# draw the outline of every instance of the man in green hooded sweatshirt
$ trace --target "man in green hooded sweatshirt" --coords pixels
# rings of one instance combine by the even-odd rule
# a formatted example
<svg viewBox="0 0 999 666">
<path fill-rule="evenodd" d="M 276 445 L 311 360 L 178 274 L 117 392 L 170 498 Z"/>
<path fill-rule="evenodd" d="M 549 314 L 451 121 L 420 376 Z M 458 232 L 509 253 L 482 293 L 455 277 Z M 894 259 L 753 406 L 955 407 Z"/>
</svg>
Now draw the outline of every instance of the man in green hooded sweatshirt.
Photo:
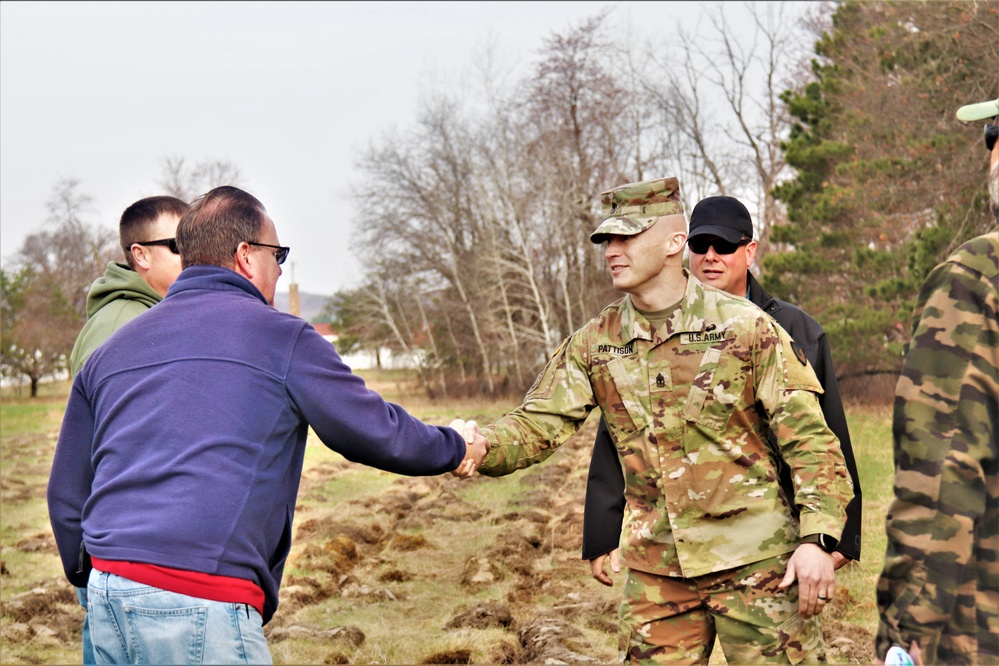
<svg viewBox="0 0 999 666">
<path fill-rule="evenodd" d="M 127 263 L 109 262 L 105 274 L 92 284 L 87 299 L 88 320 L 77 338 L 70 357 L 71 372 L 75 376 L 89 356 L 118 328 L 160 301 L 181 271 L 181 261 L 174 235 L 178 222 L 189 206 L 181 200 L 171 196 L 154 196 L 139 200 L 128 207 L 121 216 L 119 227 L 120 241 Z"/>
</svg>

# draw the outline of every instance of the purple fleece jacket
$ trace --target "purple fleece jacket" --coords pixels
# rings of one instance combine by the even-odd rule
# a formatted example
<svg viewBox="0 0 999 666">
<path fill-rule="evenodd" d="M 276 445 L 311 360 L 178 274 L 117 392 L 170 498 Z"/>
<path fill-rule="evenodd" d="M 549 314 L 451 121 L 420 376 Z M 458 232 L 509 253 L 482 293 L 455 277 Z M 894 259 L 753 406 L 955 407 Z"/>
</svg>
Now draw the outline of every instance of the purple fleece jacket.
<svg viewBox="0 0 999 666">
<path fill-rule="evenodd" d="M 369 389 L 345 365 L 333 347 L 302 319 L 274 310 L 250 282 L 229 269 L 213 266 L 193 266 L 183 271 L 162 302 L 119 329 L 93 355 L 74 381 L 57 445 L 48 488 L 50 518 L 66 575 L 75 586 L 86 586 L 88 571 L 79 565 L 82 539 L 88 553 L 101 559 L 138 562 L 251 580 L 266 592 L 264 623 L 276 610 L 281 577 L 291 542 L 293 520 L 309 425 L 326 446 L 350 460 L 403 475 L 434 475 L 457 468 L 467 449 L 461 436 L 450 428 L 426 425 Z"/>
</svg>

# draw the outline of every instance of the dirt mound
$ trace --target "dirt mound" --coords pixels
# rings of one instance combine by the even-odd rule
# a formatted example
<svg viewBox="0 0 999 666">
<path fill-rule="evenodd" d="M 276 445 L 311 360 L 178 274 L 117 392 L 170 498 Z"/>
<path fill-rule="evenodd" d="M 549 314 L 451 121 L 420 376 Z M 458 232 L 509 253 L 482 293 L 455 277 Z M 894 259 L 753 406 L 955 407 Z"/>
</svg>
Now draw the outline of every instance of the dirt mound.
<svg viewBox="0 0 999 666">
<path fill-rule="evenodd" d="M 515 664 L 522 663 L 519 657 L 521 651 L 518 645 L 512 641 L 501 641 L 493 646 L 485 663 L 498 664 Z"/>
<path fill-rule="evenodd" d="M 833 663 L 850 663 L 871 664 L 875 663 L 874 643 L 875 637 L 872 631 L 860 626 L 833 619 L 845 615 L 849 609 L 861 603 L 843 586 L 837 586 L 834 598 L 822 614 L 822 625 L 828 660 Z"/>
<path fill-rule="evenodd" d="M 40 587 L 11 597 L 0 603 L 0 614 L 13 622 L 4 622 L 4 642 L 23 642 L 13 640 L 17 634 L 36 642 L 67 642 L 78 641 L 83 622 L 84 610 L 79 604 L 72 588 L 61 585 L 57 587 Z"/>
<path fill-rule="evenodd" d="M 551 664 L 598 663 L 596 659 L 580 653 L 574 641 L 582 635 L 580 631 L 562 620 L 554 617 L 541 616 L 525 624 L 517 634 L 524 650 L 520 656 L 520 663 L 538 663 Z"/>
<path fill-rule="evenodd" d="M 536 508 L 529 508 L 520 513 L 519 517 L 523 519 L 537 524 L 543 526 L 547 526 L 553 518 L 552 512 L 543 511 Z"/>
<path fill-rule="evenodd" d="M 268 640 L 275 643 L 292 638 L 301 637 L 316 638 L 336 644 L 358 646 L 364 643 L 366 636 L 362 630 L 354 626 L 349 625 L 327 629 L 315 624 L 296 624 L 271 628 L 265 628 L 265 634 Z"/>
<path fill-rule="evenodd" d="M 474 588 L 487 587 L 500 580 L 504 579 L 505 575 L 502 569 L 491 559 L 485 558 L 471 557 L 466 563 L 460 581 L 462 585 L 467 588 Z"/>
<path fill-rule="evenodd" d="M 417 503 L 416 510 L 409 513 L 400 520 L 399 526 L 412 528 L 419 527 L 431 527 L 433 523 L 440 520 L 453 521 L 474 521 L 483 517 L 486 512 L 461 499 L 449 490 L 442 490 L 438 496 L 426 496 Z"/>
<path fill-rule="evenodd" d="M 390 540 L 388 545 L 392 549 L 404 552 L 414 551 L 420 549 L 433 547 L 431 543 L 421 535 L 417 535 L 397 534 Z"/>
<path fill-rule="evenodd" d="M 389 516 L 397 520 L 401 520 L 411 516 L 416 512 L 416 505 L 429 496 L 436 497 L 440 495 L 443 481 L 435 477 L 399 478 L 384 492 L 374 497 L 368 497 L 360 503 L 365 509 L 376 510 L 381 516 Z"/>
<path fill-rule="evenodd" d="M 18 550 L 24 552 L 45 552 L 58 553 L 54 535 L 50 532 L 46 533 L 40 533 L 19 541 L 14 545 Z"/>
<path fill-rule="evenodd" d="M 381 582 L 407 582 L 413 579 L 415 575 L 410 572 L 404 571 L 397 569 L 390 569 L 378 575 L 378 580 Z"/>
<path fill-rule="evenodd" d="M 827 656 L 830 663 L 847 663 L 870 664 L 876 663 L 874 647 L 875 638 L 873 633 L 855 624 L 851 624 L 836 620 L 830 620 L 824 619 L 822 624 Z"/>
<path fill-rule="evenodd" d="M 370 586 L 352 575 L 348 575 L 341 578 L 339 582 L 340 595 L 344 598 L 355 599 L 365 604 L 386 601 L 398 601 L 406 598 L 407 595 L 403 593 L 396 593 L 387 588 L 381 588 Z"/>
<path fill-rule="evenodd" d="M 325 542 L 319 543 L 309 543 L 301 553 L 299 565 L 338 576 L 348 573 L 353 569 L 358 560 L 358 550 L 356 542 L 351 538 L 341 534 Z"/>
<path fill-rule="evenodd" d="M 9 478 L 4 478 L 0 483 L 0 493 L 2 493 L 5 502 L 13 503 L 26 501 L 32 499 L 36 490 L 34 484 L 27 484 L 23 481 L 19 479 Z"/>
<path fill-rule="evenodd" d="M 421 664 L 471 664 L 472 651 L 468 649 L 458 649 L 456 650 L 449 650 L 435 653 L 424 658 L 417 663 Z"/>
<path fill-rule="evenodd" d="M 296 529 L 296 541 L 311 541 L 320 539 L 324 536 L 329 537 L 340 535 L 348 537 L 355 542 L 371 545 L 378 544 L 385 536 L 385 531 L 381 524 L 375 523 L 368 525 L 363 525 L 347 522 L 343 522 L 336 518 L 329 517 L 304 520 Z"/>
<path fill-rule="evenodd" d="M 518 531 L 510 531 L 502 534 L 497 538 L 495 543 L 488 549 L 487 554 L 489 558 L 494 559 L 507 560 L 512 564 L 516 562 L 532 559 L 550 552 L 550 545 L 538 535 L 534 533 L 526 533 Z"/>
<path fill-rule="evenodd" d="M 492 627 L 507 628 L 513 628 L 515 620 L 508 606 L 494 602 L 487 602 L 464 611 L 456 615 L 444 626 L 445 631 L 460 628 L 484 629 Z"/>
<path fill-rule="evenodd" d="M 340 587 L 338 579 L 327 578 L 321 581 L 318 577 L 292 575 L 287 578 L 280 592 L 280 615 L 283 617 L 305 606 L 314 605 L 339 594 Z M 275 621 L 281 620 L 280 616 L 275 616 Z"/>
</svg>

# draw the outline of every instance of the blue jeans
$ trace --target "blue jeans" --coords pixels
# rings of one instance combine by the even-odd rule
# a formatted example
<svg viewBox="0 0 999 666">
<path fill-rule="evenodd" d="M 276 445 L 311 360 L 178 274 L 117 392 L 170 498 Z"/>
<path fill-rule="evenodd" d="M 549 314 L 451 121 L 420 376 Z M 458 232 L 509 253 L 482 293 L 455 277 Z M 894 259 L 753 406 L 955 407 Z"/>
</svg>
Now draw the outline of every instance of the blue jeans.
<svg viewBox="0 0 999 666">
<path fill-rule="evenodd" d="M 88 589 L 88 616 L 95 657 L 97 664 L 272 664 L 272 659 L 262 627 L 262 618 L 256 610 L 244 604 L 211 601 L 167 591 L 94 569 L 90 575 Z"/>
<path fill-rule="evenodd" d="M 87 666 L 96 664 L 93 652 L 93 648 L 90 636 L 89 623 L 89 616 L 85 615 L 82 631 L 82 663 Z M 77 598 L 83 608 L 87 609 L 87 593 L 86 588 L 76 588 Z"/>
</svg>

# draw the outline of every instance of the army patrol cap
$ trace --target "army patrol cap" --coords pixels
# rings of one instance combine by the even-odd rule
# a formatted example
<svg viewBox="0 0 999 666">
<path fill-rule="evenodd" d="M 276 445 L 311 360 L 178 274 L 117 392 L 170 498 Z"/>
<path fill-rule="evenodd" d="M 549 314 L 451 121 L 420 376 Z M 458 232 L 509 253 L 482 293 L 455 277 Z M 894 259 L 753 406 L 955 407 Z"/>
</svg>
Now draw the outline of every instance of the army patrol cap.
<svg viewBox="0 0 999 666">
<path fill-rule="evenodd" d="M 606 241 L 609 235 L 635 235 L 649 228 L 659 217 L 683 213 L 680 197 L 678 180 L 674 177 L 627 184 L 606 191 L 601 194 L 602 213 L 605 219 L 590 235 L 591 242 L 598 244 Z"/>
<path fill-rule="evenodd" d="M 728 196 L 714 196 L 705 198 L 698 202 L 691 213 L 688 240 L 703 235 L 719 237 L 732 243 L 738 243 L 745 238 L 752 239 L 753 235 L 752 219 L 748 210 L 738 199 Z"/>
<path fill-rule="evenodd" d="M 956 118 L 963 122 L 971 122 L 994 118 L 999 115 L 999 99 L 995 100 L 966 105 L 958 109 L 956 113 Z"/>
</svg>

